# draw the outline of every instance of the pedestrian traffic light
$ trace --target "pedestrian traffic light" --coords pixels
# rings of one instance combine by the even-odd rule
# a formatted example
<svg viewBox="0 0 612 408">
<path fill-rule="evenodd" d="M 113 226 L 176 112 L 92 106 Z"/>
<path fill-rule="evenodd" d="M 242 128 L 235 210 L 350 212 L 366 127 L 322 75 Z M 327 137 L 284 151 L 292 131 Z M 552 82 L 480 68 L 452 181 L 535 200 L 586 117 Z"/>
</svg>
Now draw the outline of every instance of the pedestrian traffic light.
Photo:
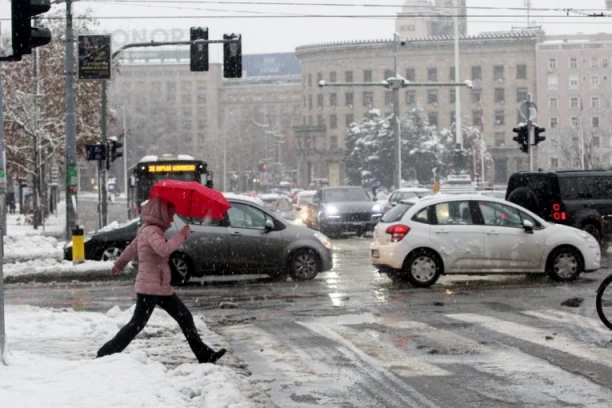
<svg viewBox="0 0 612 408">
<path fill-rule="evenodd" d="M 546 138 L 545 136 L 541 136 L 546 130 L 545 128 L 541 127 L 537 126 L 534 126 L 534 142 L 536 146 L 538 143 L 546 140 Z"/>
<path fill-rule="evenodd" d="M 242 62 L 241 39 L 241 34 L 223 34 L 223 40 L 236 40 L 229 42 L 223 42 L 224 58 L 224 78 L 241 78 L 242 74 Z"/>
<path fill-rule="evenodd" d="M 33 48 L 48 44 L 52 38 L 51 31 L 47 28 L 31 26 L 31 18 L 40 14 L 46 13 L 50 8 L 50 0 L 12 0 L 11 4 L 12 12 L 12 38 L 13 56 L 16 61 L 21 60 L 21 56 L 25 54 L 31 54 Z"/>
<path fill-rule="evenodd" d="M 208 40 L 208 27 L 191 27 L 190 32 L 190 41 L 192 41 L 190 48 L 190 70 L 193 72 L 209 71 L 209 48 L 208 43 L 201 42 L 193 43 L 194 41 L 201 40 Z"/>
<path fill-rule="evenodd" d="M 113 162 L 117 159 L 123 156 L 123 152 L 119 151 L 118 149 L 119 149 L 124 145 L 117 140 L 111 140 L 110 145 L 110 158 Z"/>
<path fill-rule="evenodd" d="M 517 133 L 517 136 L 513 137 L 513 140 L 517 142 L 520 146 L 520 150 L 524 153 L 528 153 L 529 148 L 529 144 L 528 125 L 523 125 L 518 127 L 513 128 L 513 132 Z"/>
</svg>

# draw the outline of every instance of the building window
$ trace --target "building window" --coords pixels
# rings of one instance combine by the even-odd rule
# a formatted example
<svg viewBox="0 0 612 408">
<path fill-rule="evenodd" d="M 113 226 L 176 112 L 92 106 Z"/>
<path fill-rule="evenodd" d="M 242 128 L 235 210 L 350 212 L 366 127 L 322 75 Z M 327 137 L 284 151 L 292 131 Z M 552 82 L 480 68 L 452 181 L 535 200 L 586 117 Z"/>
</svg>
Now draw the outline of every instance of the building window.
<svg viewBox="0 0 612 408">
<path fill-rule="evenodd" d="M 330 136 L 330 149 L 337 149 L 338 147 L 338 137 L 334 135 L 335 136 Z"/>
<path fill-rule="evenodd" d="M 330 72 L 330 82 L 335 82 L 337 81 L 337 77 L 336 72 Z"/>
<path fill-rule="evenodd" d="M 450 89 L 449 92 L 449 103 L 453 104 L 456 103 L 456 90 L 454 89 Z"/>
<path fill-rule="evenodd" d="M 570 98 L 570 108 L 573 109 L 577 109 L 579 108 L 578 99 L 577 97 L 574 97 Z"/>
<path fill-rule="evenodd" d="M 330 129 L 336 129 L 337 127 L 337 115 L 333 114 L 334 115 L 330 115 Z"/>
<path fill-rule="evenodd" d="M 555 70 L 557 67 L 557 59 L 555 58 L 550 58 L 548 62 L 548 69 L 551 70 Z"/>
<path fill-rule="evenodd" d="M 569 88 L 572 89 L 578 89 L 579 87 L 579 80 L 578 76 L 570 76 L 569 81 Z"/>
<path fill-rule="evenodd" d="M 559 118 L 558 118 L 555 116 L 554 116 L 550 118 L 550 126 L 551 130 L 553 128 L 559 127 Z"/>
<path fill-rule="evenodd" d="M 572 69 L 577 69 L 578 67 L 578 62 L 577 58 L 573 57 L 571 57 L 569 61 L 569 67 Z"/>
<path fill-rule="evenodd" d="M 345 123 L 346 127 L 349 127 L 354 121 L 354 115 L 352 114 L 347 114 L 345 117 Z"/>
<path fill-rule="evenodd" d="M 364 78 L 364 82 L 372 82 L 372 71 L 370 70 L 364 70 L 363 72 Z"/>
<path fill-rule="evenodd" d="M 371 92 L 363 92 L 363 105 L 366 107 L 372 107 L 373 103 L 373 93 Z"/>
<path fill-rule="evenodd" d="M 516 79 L 527 79 L 527 66 L 524 64 L 520 64 L 518 65 L 517 66 L 517 70 Z"/>
<path fill-rule="evenodd" d="M 505 145 L 505 133 L 501 132 L 495 132 L 494 136 L 495 138 L 495 146 L 500 147 L 506 146 Z"/>
<path fill-rule="evenodd" d="M 392 105 L 393 103 L 393 91 L 386 91 L 384 95 L 385 100 L 385 104 L 388 105 Z"/>
<path fill-rule="evenodd" d="M 558 109 L 558 99 L 556 98 L 549 98 L 549 109 Z"/>
<path fill-rule="evenodd" d="M 591 108 L 598 109 L 600 108 L 600 98 L 598 97 L 592 97 L 591 100 Z"/>
<path fill-rule="evenodd" d="M 495 91 L 495 102 L 498 103 L 504 103 L 505 97 L 505 95 L 504 88 L 496 88 Z"/>
<path fill-rule="evenodd" d="M 578 127 L 579 125 L 579 118 L 577 117 L 571 117 L 571 125 L 574 127 Z"/>
<path fill-rule="evenodd" d="M 599 58 L 597 57 L 591 57 L 591 67 L 594 68 L 598 68 L 599 66 Z"/>
<path fill-rule="evenodd" d="M 337 94 L 335 93 L 330 93 L 330 106 L 332 107 L 336 107 L 337 105 Z"/>
<path fill-rule="evenodd" d="M 317 115 L 317 125 L 320 126 L 324 126 L 324 120 L 323 115 Z"/>
<path fill-rule="evenodd" d="M 392 77 L 395 77 L 395 72 L 394 74 L 393 70 L 387 69 L 385 69 L 384 73 L 384 77 L 383 79 L 385 80 Z"/>
<path fill-rule="evenodd" d="M 591 87 L 598 87 L 600 84 L 600 79 L 599 75 L 594 75 L 592 76 L 591 77 Z"/>
<path fill-rule="evenodd" d="M 600 138 L 597 136 L 593 136 L 592 139 L 592 146 L 598 148 L 600 147 Z"/>
<path fill-rule="evenodd" d="M 474 80 L 481 80 L 482 78 L 482 68 L 479 66 L 472 66 L 471 69 L 471 79 Z"/>
<path fill-rule="evenodd" d="M 409 81 L 416 82 L 416 70 L 413 68 L 407 68 L 406 71 L 406 79 Z"/>
<path fill-rule="evenodd" d="M 353 92 L 346 92 L 345 95 L 345 106 L 350 107 L 352 107 L 354 103 L 354 96 Z"/>
<path fill-rule="evenodd" d="M 438 101 L 438 94 L 437 90 L 428 90 L 428 104 L 431 105 L 437 105 Z"/>
<path fill-rule="evenodd" d="M 437 82 L 438 80 L 437 68 L 429 68 L 427 69 L 428 73 L 428 81 L 431 82 Z"/>
<path fill-rule="evenodd" d="M 558 159 L 556 158 L 551 158 L 551 168 L 554 169 L 558 168 Z"/>
<path fill-rule="evenodd" d="M 556 75 L 549 75 L 548 78 L 548 89 L 557 89 L 558 87 L 558 79 Z"/>
<path fill-rule="evenodd" d="M 482 123 L 482 113 L 480 110 L 476 110 L 472 112 L 473 123 L 471 124 L 474 126 L 480 126 Z"/>
<path fill-rule="evenodd" d="M 317 97 L 317 107 L 322 108 L 323 106 L 324 99 L 324 95 L 322 94 L 318 94 Z"/>
<path fill-rule="evenodd" d="M 308 74 L 308 86 L 311 87 L 312 87 L 312 74 Z"/>
<path fill-rule="evenodd" d="M 482 91 L 481 89 L 472 89 L 472 102 L 475 103 L 481 103 Z"/>
<path fill-rule="evenodd" d="M 449 72 L 449 80 L 452 81 L 456 81 L 455 76 L 455 67 L 453 66 L 454 67 L 450 67 Z"/>
<path fill-rule="evenodd" d="M 190 104 L 192 103 L 192 99 L 190 94 L 185 94 L 181 95 L 181 103 L 184 104 Z"/>
<path fill-rule="evenodd" d="M 600 120 L 599 117 L 595 116 L 593 117 L 592 118 L 592 128 L 599 128 L 600 124 Z"/>
<path fill-rule="evenodd" d="M 494 66 L 494 79 L 500 81 L 502 81 L 504 78 L 504 66 L 499 65 L 495 65 L 497 66 Z"/>
<path fill-rule="evenodd" d="M 602 68 L 608 68 L 609 64 L 608 58 L 607 57 L 603 57 L 601 63 Z"/>
<path fill-rule="evenodd" d="M 517 102 L 521 102 L 529 100 L 528 99 L 528 89 L 526 88 L 517 88 Z"/>
<path fill-rule="evenodd" d="M 504 125 L 505 123 L 505 111 L 501 110 L 496 110 L 495 113 L 495 125 Z"/>
<path fill-rule="evenodd" d="M 430 126 L 438 127 L 438 114 L 435 112 L 431 112 L 429 113 L 428 114 L 428 118 Z"/>
<path fill-rule="evenodd" d="M 309 109 L 312 109 L 313 105 L 312 104 L 312 95 L 308 95 L 308 105 Z"/>
<path fill-rule="evenodd" d="M 353 72 L 351 71 L 345 71 L 345 82 L 353 82 Z"/>
<path fill-rule="evenodd" d="M 410 90 L 406 92 L 406 104 L 410 105 L 415 103 L 416 101 L 416 91 Z"/>
</svg>

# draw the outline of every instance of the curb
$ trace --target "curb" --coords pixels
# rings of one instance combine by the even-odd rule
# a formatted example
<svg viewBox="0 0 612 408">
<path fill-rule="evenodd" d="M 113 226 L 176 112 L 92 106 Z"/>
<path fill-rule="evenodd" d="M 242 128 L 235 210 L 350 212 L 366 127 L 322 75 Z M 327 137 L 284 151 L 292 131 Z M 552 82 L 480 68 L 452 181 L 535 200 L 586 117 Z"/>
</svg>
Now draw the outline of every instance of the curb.
<svg viewBox="0 0 612 408">
<path fill-rule="evenodd" d="M 136 276 L 135 270 L 118 274 L 120 275 L 111 276 L 107 267 L 103 269 L 97 270 L 90 270 L 86 272 L 70 271 L 64 271 L 40 273 L 27 273 L 15 275 L 4 276 L 4 283 L 9 284 L 42 283 L 65 282 L 71 282 L 80 281 L 84 282 L 97 281 L 125 281 L 134 280 Z"/>
</svg>

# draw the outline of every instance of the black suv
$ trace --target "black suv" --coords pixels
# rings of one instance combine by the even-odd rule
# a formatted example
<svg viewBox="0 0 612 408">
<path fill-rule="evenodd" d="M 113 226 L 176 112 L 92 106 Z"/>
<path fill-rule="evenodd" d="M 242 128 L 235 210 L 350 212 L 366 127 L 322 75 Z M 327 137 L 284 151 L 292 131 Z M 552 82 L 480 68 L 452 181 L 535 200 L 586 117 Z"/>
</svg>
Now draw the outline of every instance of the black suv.
<svg viewBox="0 0 612 408">
<path fill-rule="evenodd" d="M 522 206 L 550 222 L 563 224 L 581 229 L 591 234 L 603 245 L 612 239 L 612 172 L 606 171 L 588 170 L 590 171 L 525 172 L 520 172 L 512 175 L 508 183 L 506 194 L 506 200 Z"/>
</svg>

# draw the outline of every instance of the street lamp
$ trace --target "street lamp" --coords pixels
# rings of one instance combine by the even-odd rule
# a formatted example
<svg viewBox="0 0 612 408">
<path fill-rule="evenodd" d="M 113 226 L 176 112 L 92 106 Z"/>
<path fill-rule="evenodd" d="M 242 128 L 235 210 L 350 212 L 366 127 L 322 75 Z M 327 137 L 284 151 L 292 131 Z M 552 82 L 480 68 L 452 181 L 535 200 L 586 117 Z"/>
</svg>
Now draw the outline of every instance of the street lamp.
<svg viewBox="0 0 612 408">
<path fill-rule="evenodd" d="M 464 86 L 469 89 L 473 89 L 473 83 L 469 80 L 461 82 L 438 82 L 434 83 L 428 82 L 424 83 L 418 82 L 411 82 L 396 73 L 396 77 L 391 77 L 379 82 L 363 82 L 359 83 L 351 82 L 337 82 L 329 83 L 323 80 L 319 81 L 318 85 L 322 88 L 327 86 L 334 87 L 346 87 L 361 86 L 365 87 L 376 86 L 381 86 L 386 88 L 390 88 L 395 92 L 394 103 L 394 114 L 396 122 L 397 154 L 397 184 L 397 188 L 401 188 L 402 161 L 401 154 L 402 150 L 401 145 L 401 131 L 399 115 L 399 90 L 403 88 L 412 87 L 459 87 Z"/>
</svg>

